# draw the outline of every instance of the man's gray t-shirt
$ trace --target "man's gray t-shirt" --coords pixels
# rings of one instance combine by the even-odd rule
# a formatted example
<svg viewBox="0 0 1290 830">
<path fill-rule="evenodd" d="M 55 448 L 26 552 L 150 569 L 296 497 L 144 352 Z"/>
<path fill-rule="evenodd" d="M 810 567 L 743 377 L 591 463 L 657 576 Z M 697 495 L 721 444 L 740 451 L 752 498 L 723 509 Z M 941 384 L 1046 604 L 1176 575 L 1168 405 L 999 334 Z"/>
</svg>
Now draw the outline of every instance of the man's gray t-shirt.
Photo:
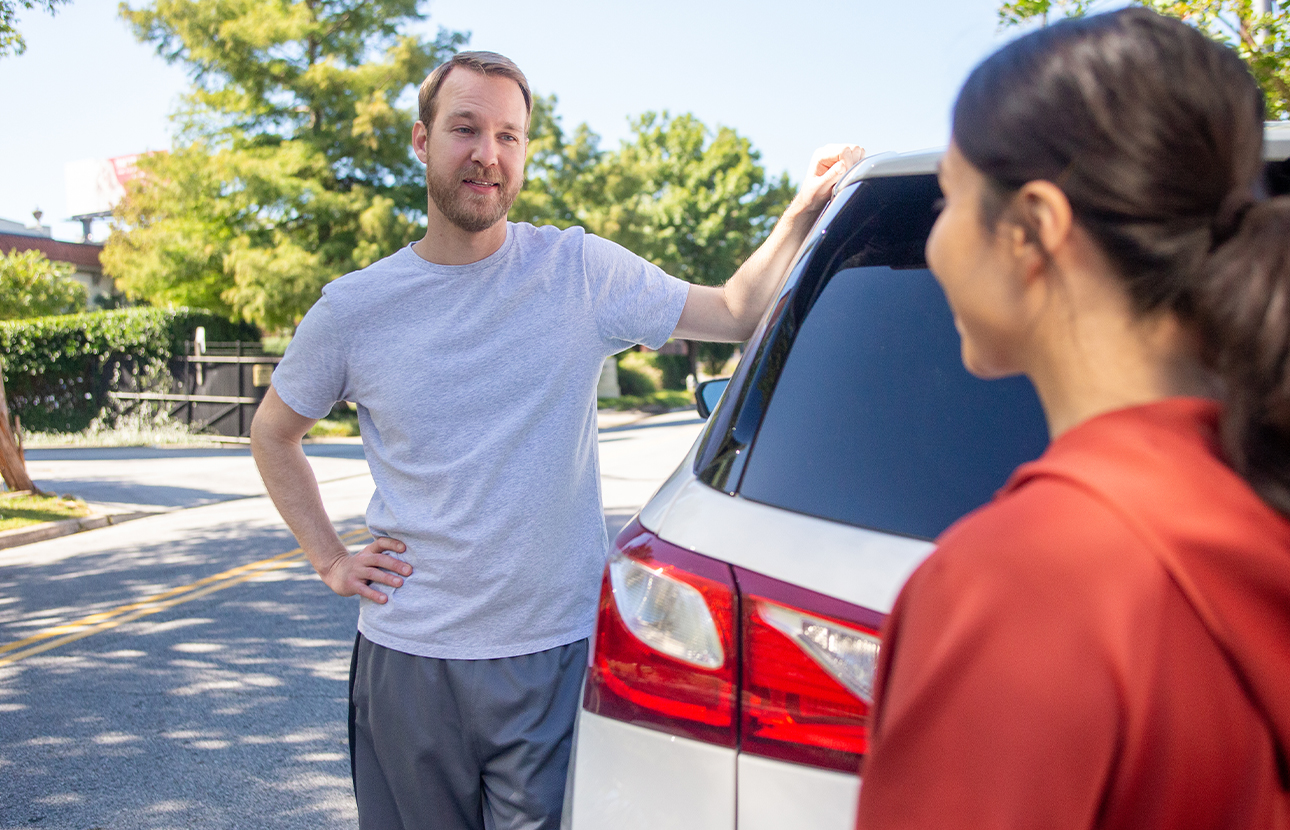
<svg viewBox="0 0 1290 830">
<path fill-rule="evenodd" d="M 377 586 L 391 597 L 384 605 L 361 600 L 359 629 L 371 642 L 406 653 L 449 659 L 483 659 L 533 653 L 590 636 L 607 546 L 600 496 L 595 389 L 604 358 L 637 343 L 660 347 L 678 323 L 689 286 L 626 250 L 581 230 L 508 224 L 506 242 L 491 257 L 466 266 L 441 266 L 424 261 L 410 247 L 331 283 L 302 321 L 271 382 L 284 403 L 303 416 L 321 419 L 340 399 L 355 402 L 366 456 L 377 488 L 366 513 L 371 532 L 403 541 L 414 574 L 398 589 Z"/>
</svg>

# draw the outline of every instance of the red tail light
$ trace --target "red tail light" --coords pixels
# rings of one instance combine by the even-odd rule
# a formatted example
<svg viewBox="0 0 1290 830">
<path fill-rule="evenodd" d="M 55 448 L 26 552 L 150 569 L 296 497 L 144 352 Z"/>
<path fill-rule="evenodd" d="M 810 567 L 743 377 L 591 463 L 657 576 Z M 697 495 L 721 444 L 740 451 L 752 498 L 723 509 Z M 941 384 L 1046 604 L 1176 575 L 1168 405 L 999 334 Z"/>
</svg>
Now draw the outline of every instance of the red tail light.
<svg viewBox="0 0 1290 830">
<path fill-rule="evenodd" d="M 734 569 L 741 595 L 743 662 L 741 702 L 741 751 L 855 773 L 867 746 L 867 720 L 882 617 L 875 612 L 738 568 Z"/>
<path fill-rule="evenodd" d="M 619 536 L 603 577 L 594 653 L 584 696 L 584 708 L 594 713 L 758 755 L 855 773 L 867 748 L 867 723 L 883 615 L 670 545 L 633 521 Z"/>
<path fill-rule="evenodd" d="M 583 707 L 594 713 L 725 746 L 736 746 L 737 642 L 735 638 L 736 591 L 729 565 L 665 543 L 633 521 L 619 536 L 603 577 L 594 654 L 587 681 Z"/>
</svg>

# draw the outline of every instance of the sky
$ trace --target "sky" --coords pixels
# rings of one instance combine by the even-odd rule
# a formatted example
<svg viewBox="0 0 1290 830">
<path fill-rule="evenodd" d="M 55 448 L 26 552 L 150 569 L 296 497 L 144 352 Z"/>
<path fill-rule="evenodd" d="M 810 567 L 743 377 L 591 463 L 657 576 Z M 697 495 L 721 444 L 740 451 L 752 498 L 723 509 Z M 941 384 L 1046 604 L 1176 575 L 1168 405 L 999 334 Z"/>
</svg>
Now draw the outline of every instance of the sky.
<svg viewBox="0 0 1290 830">
<path fill-rule="evenodd" d="M 557 111 L 567 132 L 583 121 L 603 137 L 602 147 L 613 147 L 628 134 L 629 118 L 647 111 L 691 112 L 709 126 L 728 126 L 749 139 L 769 172 L 801 179 L 814 148 L 830 142 L 854 142 L 874 152 L 918 149 L 946 143 L 952 98 L 971 67 L 1017 32 L 997 29 L 997 0 L 744 0 L 652 0 L 648 3 L 602 0 L 428 0 L 426 34 L 440 27 L 472 33 L 468 47 L 505 53 L 525 71 L 536 93 L 558 95 Z M 79 240 L 81 224 L 68 222 L 64 180 L 66 163 L 170 148 L 172 137 L 170 116 L 189 80 L 181 67 L 165 63 L 149 45 L 137 42 L 117 15 L 117 0 L 73 0 L 52 16 L 38 10 L 22 12 L 17 23 L 29 43 L 25 55 L 0 59 L 0 218 L 30 224 L 36 207 L 57 238 Z"/>
</svg>

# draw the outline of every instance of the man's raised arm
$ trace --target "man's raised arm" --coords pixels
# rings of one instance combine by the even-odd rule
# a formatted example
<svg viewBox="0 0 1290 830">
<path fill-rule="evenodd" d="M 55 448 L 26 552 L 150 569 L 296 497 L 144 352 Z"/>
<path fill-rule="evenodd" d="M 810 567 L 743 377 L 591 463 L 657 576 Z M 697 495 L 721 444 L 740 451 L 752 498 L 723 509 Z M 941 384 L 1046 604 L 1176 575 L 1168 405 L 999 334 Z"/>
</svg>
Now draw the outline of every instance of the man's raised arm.
<svg viewBox="0 0 1290 830">
<path fill-rule="evenodd" d="M 858 146 L 837 144 L 821 148 L 814 154 L 808 174 L 799 191 L 766 240 L 722 287 L 691 285 L 680 319 L 673 334 L 675 338 L 739 343 L 751 336 L 758 322 L 774 297 L 780 281 L 810 229 L 829 200 L 832 189 L 848 169 L 863 158 L 864 150 Z"/>
<path fill-rule="evenodd" d="M 340 596 L 360 595 L 382 604 L 388 597 L 370 586 L 372 582 L 398 587 L 411 572 L 411 566 L 383 552 L 388 550 L 401 553 L 406 549 L 403 543 L 391 538 L 379 537 L 361 551 L 351 556 L 326 513 L 316 479 L 303 450 L 301 440 L 316 421 L 296 413 L 270 388 L 258 409 L 251 428 L 251 445 L 253 456 L 270 497 L 305 553 L 310 563 L 329 587 Z"/>
</svg>

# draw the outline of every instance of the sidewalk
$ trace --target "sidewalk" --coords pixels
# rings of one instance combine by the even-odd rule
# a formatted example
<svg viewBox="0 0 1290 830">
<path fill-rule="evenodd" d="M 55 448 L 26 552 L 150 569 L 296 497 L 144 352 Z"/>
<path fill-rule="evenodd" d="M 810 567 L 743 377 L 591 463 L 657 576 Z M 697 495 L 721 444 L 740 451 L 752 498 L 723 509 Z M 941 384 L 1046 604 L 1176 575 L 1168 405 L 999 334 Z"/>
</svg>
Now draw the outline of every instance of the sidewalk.
<svg viewBox="0 0 1290 830">
<path fill-rule="evenodd" d="M 247 447 L 143 447 L 79 448 L 35 448 L 25 451 L 28 471 L 37 486 L 45 492 L 81 498 L 90 507 L 90 516 L 30 526 L 0 534 L 0 549 L 14 547 L 157 514 L 265 494 L 265 490 Z M 306 454 L 320 483 L 369 474 L 359 439 L 335 439 L 306 443 Z"/>
</svg>

